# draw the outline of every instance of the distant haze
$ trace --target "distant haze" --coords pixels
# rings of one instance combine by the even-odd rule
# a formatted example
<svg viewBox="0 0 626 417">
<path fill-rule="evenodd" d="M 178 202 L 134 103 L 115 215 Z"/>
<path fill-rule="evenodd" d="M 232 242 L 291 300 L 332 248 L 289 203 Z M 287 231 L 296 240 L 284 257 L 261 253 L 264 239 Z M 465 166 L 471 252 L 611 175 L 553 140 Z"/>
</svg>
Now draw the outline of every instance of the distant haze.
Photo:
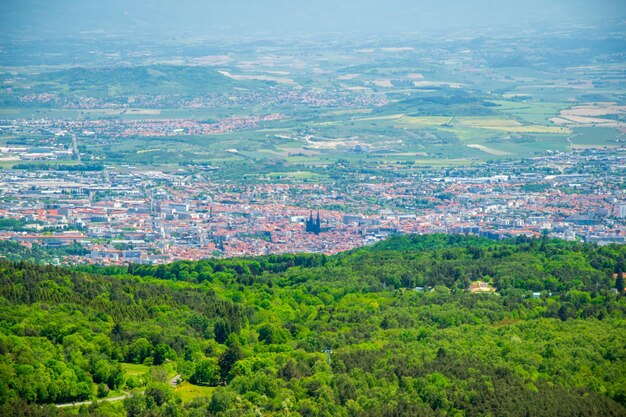
<svg viewBox="0 0 626 417">
<path fill-rule="evenodd" d="M 531 0 L 521 1 L 499 0 L 442 0 L 438 1 L 406 0 L 224 0 L 217 1 L 183 0 L 174 1 L 156 0 L 4 0 L 0 2 L 0 32 L 3 36 L 50 39 L 96 35 L 151 37 L 155 40 L 188 36 L 213 38 L 246 36 L 263 37 L 297 37 L 330 33 L 336 35 L 366 34 L 443 33 L 449 30 L 492 28 L 500 31 L 539 28 L 557 25 L 601 25 L 609 19 L 626 20 L 626 2 L 622 0 Z"/>
</svg>

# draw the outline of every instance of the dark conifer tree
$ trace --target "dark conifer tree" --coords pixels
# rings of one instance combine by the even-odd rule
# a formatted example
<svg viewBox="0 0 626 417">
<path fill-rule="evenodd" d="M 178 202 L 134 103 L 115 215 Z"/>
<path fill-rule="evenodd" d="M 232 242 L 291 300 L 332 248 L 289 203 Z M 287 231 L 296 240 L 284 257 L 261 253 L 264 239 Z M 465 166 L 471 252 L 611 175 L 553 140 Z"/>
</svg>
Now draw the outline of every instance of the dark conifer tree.
<svg viewBox="0 0 626 417">
<path fill-rule="evenodd" d="M 616 279 L 615 286 L 619 294 L 623 294 L 624 292 L 624 272 L 623 259 L 622 261 L 621 258 L 616 267 Z"/>
<path fill-rule="evenodd" d="M 237 361 L 243 358 L 243 354 L 240 347 L 237 343 L 232 343 L 226 351 L 219 357 L 218 364 L 220 369 L 220 373 L 223 381 L 227 380 L 229 373 L 232 368 Z"/>
</svg>

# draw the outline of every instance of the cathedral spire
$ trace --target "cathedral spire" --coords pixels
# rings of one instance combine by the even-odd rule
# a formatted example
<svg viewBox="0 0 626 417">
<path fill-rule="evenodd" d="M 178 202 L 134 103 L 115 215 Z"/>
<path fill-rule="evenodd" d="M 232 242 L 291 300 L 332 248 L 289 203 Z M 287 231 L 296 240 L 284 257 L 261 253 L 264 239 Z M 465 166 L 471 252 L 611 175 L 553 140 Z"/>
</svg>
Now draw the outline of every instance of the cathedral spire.
<svg viewBox="0 0 626 417">
<path fill-rule="evenodd" d="M 305 226 L 305 230 L 308 234 L 309 233 L 319 234 L 321 230 L 321 220 L 319 210 L 317 213 L 316 219 L 314 220 L 312 211 L 310 211 L 310 213 L 309 217 L 306 221 Z"/>
</svg>

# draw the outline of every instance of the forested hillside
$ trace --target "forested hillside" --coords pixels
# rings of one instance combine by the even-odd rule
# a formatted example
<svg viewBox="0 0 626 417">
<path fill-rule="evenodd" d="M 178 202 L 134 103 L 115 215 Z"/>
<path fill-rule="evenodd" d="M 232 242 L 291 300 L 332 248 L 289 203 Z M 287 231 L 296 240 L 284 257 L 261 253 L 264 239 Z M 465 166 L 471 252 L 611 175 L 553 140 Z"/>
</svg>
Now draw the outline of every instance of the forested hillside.
<svg viewBox="0 0 626 417">
<path fill-rule="evenodd" d="M 169 265 L 116 268 L 80 267 L 65 269 L 22 262 L 0 261 L 0 415 L 19 415 L 240 416 L 270 415 L 279 416 L 542 416 L 626 416 L 626 300 L 615 277 L 623 272 L 626 246 L 598 246 L 544 239 L 499 242 L 465 236 L 399 236 L 374 246 L 332 256 L 305 254 L 179 262 Z M 126 399 L 60 409 L 52 405 L 101 397 Z M 177 374 L 184 382 L 175 387 L 168 384 Z M 485 288 L 484 294 L 467 289 Z"/>
</svg>

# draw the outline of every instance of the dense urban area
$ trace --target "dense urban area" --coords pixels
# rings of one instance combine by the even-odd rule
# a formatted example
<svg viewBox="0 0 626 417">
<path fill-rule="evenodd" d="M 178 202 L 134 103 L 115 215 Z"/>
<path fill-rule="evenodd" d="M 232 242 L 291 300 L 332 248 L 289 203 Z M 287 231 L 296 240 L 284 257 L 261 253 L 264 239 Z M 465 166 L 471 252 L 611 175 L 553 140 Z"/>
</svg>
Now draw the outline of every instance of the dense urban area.
<svg viewBox="0 0 626 417">
<path fill-rule="evenodd" d="M 588 150 L 553 154 L 512 162 L 465 168 L 425 169 L 416 174 L 393 177 L 354 172 L 346 165 L 336 164 L 337 179 L 319 183 L 296 179 L 287 175 L 285 179 L 262 178 L 246 181 L 213 180 L 210 172 L 182 169 L 170 173 L 98 166 L 92 170 L 78 169 L 35 171 L 24 169 L 0 170 L 2 201 L 0 205 L 0 237 L 26 246 L 39 245 L 46 248 L 71 248 L 53 262 L 115 264 L 138 263 L 166 263 L 183 259 L 195 260 L 216 256 L 243 256 L 293 252 L 335 253 L 375 242 L 395 234 L 422 233 L 470 234 L 498 239 L 518 236 L 539 237 L 546 233 L 551 237 L 603 244 L 626 242 L 626 206 L 624 185 L 626 157 L 607 150 Z M 45 149 L 9 149 L 27 155 L 73 151 L 52 145 Z M 312 216 L 320 219 L 321 227 L 316 233 L 306 232 L 306 222 Z"/>
</svg>

